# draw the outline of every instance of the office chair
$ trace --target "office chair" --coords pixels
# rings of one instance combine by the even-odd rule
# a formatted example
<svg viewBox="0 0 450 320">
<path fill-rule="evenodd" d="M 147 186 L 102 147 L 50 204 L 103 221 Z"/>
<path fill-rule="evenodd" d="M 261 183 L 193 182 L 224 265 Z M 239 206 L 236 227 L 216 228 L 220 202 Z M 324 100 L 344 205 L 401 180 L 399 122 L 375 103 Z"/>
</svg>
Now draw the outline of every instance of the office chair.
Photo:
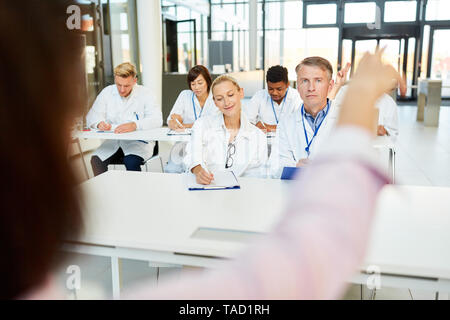
<svg viewBox="0 0 450 320">
<path fill-rule="evenodd" d="M 159 159 L 160 162 L 161 172 L 164 172 L 163 162 L 162 159 L 159 154 L 159 142 L 157 141 L 155 141 L 155 145 L 154 147 L 152 156 L 147 159 L 144 159 L 144 161 L 142 165 L 143 166 L 145 167 L 145 171 L 149 172 L 149 168 L 148 165 L 150 161 L 157 159 Z M 110 163 L 109 167 L 110 166 L 112 166 L 112 169 L 115 170 L 117 165 L 125 166 L 121 163 Z"/>
<path fill-rule="evenodd" d="M 148 163 L 153 160 L 158 159 L 159 159 L 160 163 L 161 170 L 162 174 L 164 171 L 163 162 L 161 157 L 159 154 L 159 142 L 157 141 L 155 141 L 155 145 L 154 147 L 153 154 L 151 157 L 144 161 L 145 170 L 148 172 L 149 171 L 148 167 Z"/>
</svg>

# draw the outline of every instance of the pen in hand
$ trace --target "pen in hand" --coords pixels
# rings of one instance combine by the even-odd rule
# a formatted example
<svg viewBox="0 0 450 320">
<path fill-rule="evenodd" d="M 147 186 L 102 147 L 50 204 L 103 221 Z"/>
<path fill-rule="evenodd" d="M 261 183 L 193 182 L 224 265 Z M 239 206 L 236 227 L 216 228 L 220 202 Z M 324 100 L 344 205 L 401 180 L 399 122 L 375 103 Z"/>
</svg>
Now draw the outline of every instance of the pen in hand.
<svg viewBox="0 0 450 320">
<path fill-rule="evenodd" d="M 179 126 L 183 129 L 185 129 L 185 127 L 181 124 L 177 118 L 175 118 L 175 120 Z"/>
</svg>

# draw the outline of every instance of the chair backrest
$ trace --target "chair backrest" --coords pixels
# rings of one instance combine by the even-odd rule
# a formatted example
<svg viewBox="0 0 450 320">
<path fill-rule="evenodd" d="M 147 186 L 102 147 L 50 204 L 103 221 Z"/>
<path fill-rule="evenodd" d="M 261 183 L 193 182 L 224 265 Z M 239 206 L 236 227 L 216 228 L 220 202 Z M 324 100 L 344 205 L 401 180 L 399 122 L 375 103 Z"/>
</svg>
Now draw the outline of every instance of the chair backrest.
<svg viewBox="0 0 450 320">
<path fill-rule="evenodd" d="M 155 141 L 155 145 L 153 151 L 153 156 L 155 156 L 159 154 L 159 142 L 157 141 Z"/>
</svg>

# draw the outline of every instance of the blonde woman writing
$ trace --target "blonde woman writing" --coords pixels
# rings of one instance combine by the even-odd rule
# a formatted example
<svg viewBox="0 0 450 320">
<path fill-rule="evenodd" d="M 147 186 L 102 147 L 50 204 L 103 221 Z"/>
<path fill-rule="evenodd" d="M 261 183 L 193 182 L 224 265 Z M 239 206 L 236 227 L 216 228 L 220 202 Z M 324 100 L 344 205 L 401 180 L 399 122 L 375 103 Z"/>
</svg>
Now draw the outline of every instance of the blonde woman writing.
<svg viewBox="0 0 450 320">
<path fill-rule="evenodd" d="M 222 114 L 218 116 L 202 117 L 194 123 L 191 141 L 186 148 L 187 152 L 185 159 L 187 169 L 196 175 L 197 183 L 208 185 L 214 178 L 214 172 L 221 171 L 232 171 L 237 176 L 243 176 L 264 177 L 266 173 L 267 149 L 267 139 L 265 134 L 255 126 L 249 122 L 241 106 L 241 100 L 244 96 L 243 90 L 233 78 L 225 75 L 217 78 L 212 85 L 213 101 Z"/>
</svg>

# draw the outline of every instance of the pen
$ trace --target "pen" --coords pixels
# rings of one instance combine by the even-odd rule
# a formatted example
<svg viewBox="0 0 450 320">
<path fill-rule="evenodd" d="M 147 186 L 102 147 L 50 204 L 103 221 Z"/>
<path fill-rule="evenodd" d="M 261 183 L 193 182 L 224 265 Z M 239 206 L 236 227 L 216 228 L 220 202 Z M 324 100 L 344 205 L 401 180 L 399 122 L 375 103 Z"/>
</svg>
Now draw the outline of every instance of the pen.
<svg viewBox="0 0 450 320">
<path fill-rule="evenodd" d="M 264 123 L 263 121 L 260 121 L 264 128 L 267 130 L 267 128 Z"/>
<path fill-rule="evenodd" d="M 137 120 L 139 121 L 139 118 L 137 113 L 135 112 L 134 112 Z"/>
<path fill-rule="evenodd" d="M 183 125 L 181 124 L 177 118 L 175 118 L 175 121 L 184 129 L 185 129 Z"/>
</svg>

